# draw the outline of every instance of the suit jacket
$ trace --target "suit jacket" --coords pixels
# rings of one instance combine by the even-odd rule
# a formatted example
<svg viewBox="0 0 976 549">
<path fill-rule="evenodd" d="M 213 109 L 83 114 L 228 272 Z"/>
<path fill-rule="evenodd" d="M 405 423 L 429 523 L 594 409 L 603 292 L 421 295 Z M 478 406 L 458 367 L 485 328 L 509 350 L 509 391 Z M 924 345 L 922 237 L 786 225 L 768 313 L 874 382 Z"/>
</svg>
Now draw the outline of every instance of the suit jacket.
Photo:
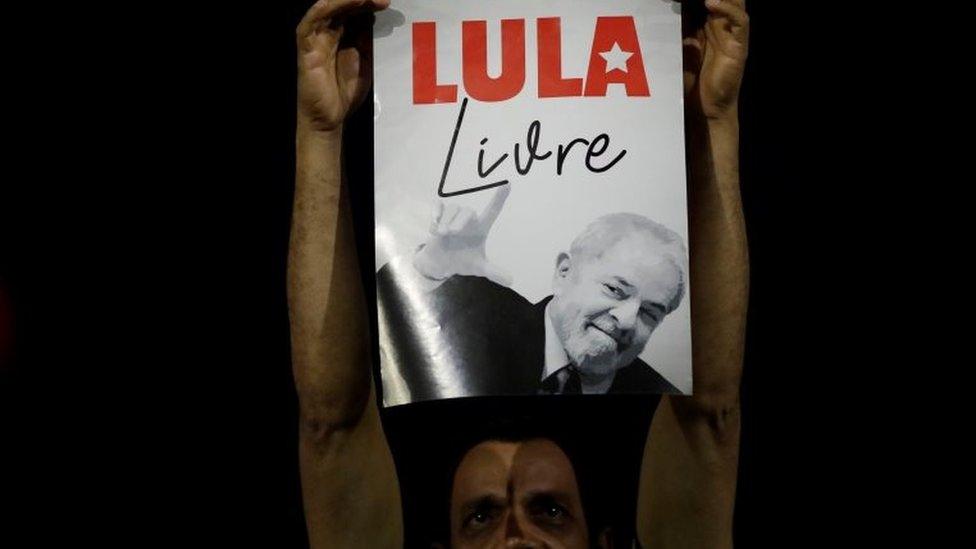
<svg viewBox="0 0 976 549">
<path fill-rule="evenodd" d="M 377 275 L 377 292 L 382 328 L 391 344 L 383 347 L 384 368 L 394 367 L 409 388 L 411 402 L 461 396 L 537 394 L 540 388 L 545 359 L 545 309 L 551 296 L 534 305 L 514 291 L 482 277 L 455 275 L 443 282 L 440 287 L 419 299 L 409 289 L 398 284 L 388 264 Z M 643 360 L 637 359 L 617 372 L 608 393 L 681 393 Z"/>
</svg>

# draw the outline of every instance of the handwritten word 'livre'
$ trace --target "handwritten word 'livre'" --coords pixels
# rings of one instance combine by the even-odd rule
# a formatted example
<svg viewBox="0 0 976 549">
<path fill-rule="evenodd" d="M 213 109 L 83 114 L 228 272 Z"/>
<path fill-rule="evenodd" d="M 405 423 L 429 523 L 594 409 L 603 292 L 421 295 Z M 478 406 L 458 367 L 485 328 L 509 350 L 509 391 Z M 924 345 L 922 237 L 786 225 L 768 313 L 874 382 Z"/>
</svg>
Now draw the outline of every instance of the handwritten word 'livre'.
<svg viewBox="0 0 976 549">
<path fill-rule="evenodd" d="M 586 146 L 584 165 L 591 173 L 601 173 L 610 169 L 620 161 L 628 152 L 623 148 L 616 156 L 600 165 L 593 162 L 606 152 L 610 144 L 610 138 L 605 132 L 592 139 L 575 138 L 565 143 L 560 143 L 555 150 L 556 175 L 561 177 L 566 160 L 575 145 Z M 523 165 L 520 142 L 515 144 L 513 150 L 513 158 L 515 169 L 521 177 L 529 174 L 535 161 L 545 161 L 553 155 L 554 150 L 539 153 L 539 143 L 542 126 L 540 120 L 534 120 L 527 128 L 525 148 L 527 157 Z M 506 179 L 491 183 L 471 186 L 451 191 L 444 191 L 458 138 L 461 130 L 469 99 L 464 97 L 446 159 L 437 194 L 442 197 L 449 197 L 477 192 L 508 184 Z M 486 167 L 485 162 L 486 148 L 489 139 L 485 137 L 480 142 L 481 147 L 478 154 L 477 171 L 480 179 L 484 180 L 509 158 L 508 152 L 503 154 Z"/>
</svg>

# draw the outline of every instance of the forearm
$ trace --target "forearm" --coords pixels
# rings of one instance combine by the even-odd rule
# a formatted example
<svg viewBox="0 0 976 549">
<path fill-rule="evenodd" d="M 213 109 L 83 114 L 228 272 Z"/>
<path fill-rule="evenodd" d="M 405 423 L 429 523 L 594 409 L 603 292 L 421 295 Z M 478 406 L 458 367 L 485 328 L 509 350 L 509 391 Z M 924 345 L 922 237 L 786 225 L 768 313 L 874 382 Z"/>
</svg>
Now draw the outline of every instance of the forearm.
<svg viewBox="0 0 976 549">
<path fill-rule="evenodd" d="M 734 410 L 738 405 L 744 343 L 749 280 L 749 259 L 739 180 L 739 132 L 737 115 L 734 111 L 725 117 L 714 119 L 701 117 L 687 123 L 690 150 L 707 151 L 707 155 L 689 153 L 690 266 L 692 330 L 694 374 L 694 394 L 691 398 L 675 399 L 676 409 L 689 408 L 710 413 Z"/>
<path fill-rule="evenodd" d="M 694 373 L 693 396 L 664 396 L 654 419 L 646 447 L 642 473 L 639 512 L 639 531 L 645 546 L 653 548 L 689 547 L 730 548 L 739 444 L 739 386 L 741 377 L 748 295 L 748 252 L 739 190 L 738 127 L 736 116 L 710 120 L 702 116 L 688 120 L 691 269 L 691 302 Z"/>
<path fill-rule="evenodd" d="M 288 267 L 288 295 L 291 327 L 293 367 L 301 413 L 299 449 L 304 505 L 311 548 L 358 547 L 365 538 L 374 547 L 400 547 L 402 540 L 399 491 L 394 464 L 382 430 L 370 373 L 370 350 L 366 303 L 360 278 L 347 190 L 343 182 L 341 161 L 342 131 L 326 132 L 312 131 L 299 122 L 296 142 L 297 152 L 296 184 Z"/>
<path fill-rule="evenodd" d="M 296 139 L 297 156 L 295 192 L 288 265 L 288 297 L 290 314 L 293 368 L 304 424 L 324 429 L 349 428 L 362 418 L 370 395 L 369 342 L 366 305 L 360 279 L 347 190 L 343 188 L 341 159 L 342 128 L 329 132 L 313 131 L 299 121 Z"/>
</svg>

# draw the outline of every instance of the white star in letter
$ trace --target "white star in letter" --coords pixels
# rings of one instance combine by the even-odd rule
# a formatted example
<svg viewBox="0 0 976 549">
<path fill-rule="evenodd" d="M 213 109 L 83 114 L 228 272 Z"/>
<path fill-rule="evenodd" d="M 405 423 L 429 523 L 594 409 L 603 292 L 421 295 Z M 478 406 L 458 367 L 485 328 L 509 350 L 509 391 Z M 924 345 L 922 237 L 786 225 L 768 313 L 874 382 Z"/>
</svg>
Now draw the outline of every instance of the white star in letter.
<svg viewBox="0 0 976 549">
<path fill-rule="evenodd" d="M 627 52 L 622 50 L 617 42 L 614 42 L 613 47 L 608 51 L 599 53 L 600 56 L 603 57 L 606 62 L 606 72 L 610 72 L 613 70 L 622 70 L 623 72 L 627 72 L 627 61 L 633 54 L 633 52 Z"/>
</svg>

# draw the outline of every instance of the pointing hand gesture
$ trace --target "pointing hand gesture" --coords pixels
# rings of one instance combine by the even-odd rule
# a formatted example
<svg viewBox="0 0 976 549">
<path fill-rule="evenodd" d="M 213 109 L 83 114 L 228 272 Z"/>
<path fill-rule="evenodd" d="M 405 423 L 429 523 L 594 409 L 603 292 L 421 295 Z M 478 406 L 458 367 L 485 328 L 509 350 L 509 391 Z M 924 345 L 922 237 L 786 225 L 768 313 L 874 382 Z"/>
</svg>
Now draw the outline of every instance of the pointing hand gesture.
<svg viewBox="0 0 976 549">
<path fill-rule="evenodd" d="M 497 188 L 485 209 L 479 214 L 468 208 L 442 202 L 437 203 L 429 230 L 430 236 L 420 251 L 414 256 L 414 267 L 425 277 L 440 280 L 456 275 L 481 276 L 503 285 L 510 284 L 510 277 L 499 269 L 489 263 L 486 256 L 485 245 L 490 231 L 502 210 L 510 192 L 508 185 Z"/>
</svg>

